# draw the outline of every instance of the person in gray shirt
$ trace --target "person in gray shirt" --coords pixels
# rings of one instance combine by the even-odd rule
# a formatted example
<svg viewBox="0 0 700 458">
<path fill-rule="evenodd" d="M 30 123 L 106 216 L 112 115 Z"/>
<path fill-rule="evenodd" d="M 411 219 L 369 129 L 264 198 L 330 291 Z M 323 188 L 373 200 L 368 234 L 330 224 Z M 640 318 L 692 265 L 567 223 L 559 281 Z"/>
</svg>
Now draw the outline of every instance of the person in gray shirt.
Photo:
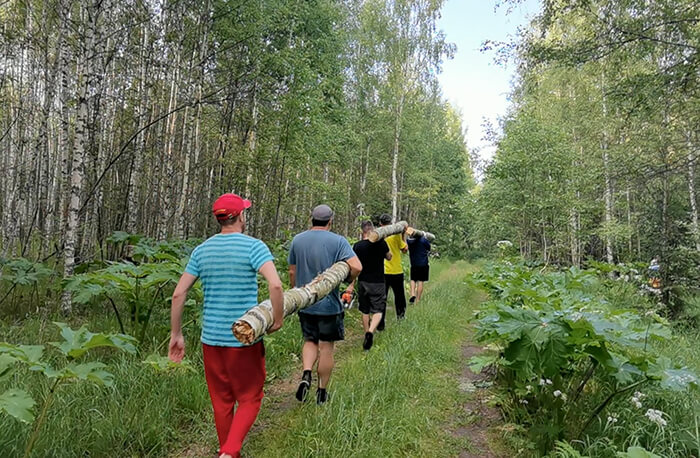
<svg viewBox="0 0 700 458">
<path fill-rule="evenodd" d="M 327 387 L 334 364 L 334 342 L 344 339 L 344 313 L 337 287 L 333 292 L 316 303 L 298 313 L 304 340 L 302 351 L 303 374 L 296 395 L 299 401 L 305 401 L 311 383 L 313 365 L 318 361 L 317 371 L 318 379 L 317 404 L 324 404 L 327 399 Z M 290 283 L 297 287 L 303 286 L 337 262 L 346 261 L 351 270 L 347 281 L 352 283 L 362 270 L 362 265 L 345 238 L 330 231 L 334 214 L 328 205 L 319 205 L 312 210 L 312 228 L 297 235 L 293 238 L 288 256 Z"/>
</svg>

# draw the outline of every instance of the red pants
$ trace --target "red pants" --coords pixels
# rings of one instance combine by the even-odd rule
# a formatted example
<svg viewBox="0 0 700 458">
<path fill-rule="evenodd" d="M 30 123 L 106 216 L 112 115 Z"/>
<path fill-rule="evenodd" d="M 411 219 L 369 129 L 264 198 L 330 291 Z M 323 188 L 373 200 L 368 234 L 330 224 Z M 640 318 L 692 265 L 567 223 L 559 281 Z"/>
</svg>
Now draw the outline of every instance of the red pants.
<svg viewBox="0 0 700 458">
<path fill-rule="evenodd" d="M 266 377 L 264 347 L 262 341 L 248 347 L 220 347 L 203 344 L 203 358 L 206 379 L 213 407 L 215 421 L 220 447 L 220 453 L 226 453 L 235 457 L 239 456 L 243 441 L 253 424 L 260 410 L 264 383 Z M 234 415 L 234 406 L 238 404 Z"/>
</svg>

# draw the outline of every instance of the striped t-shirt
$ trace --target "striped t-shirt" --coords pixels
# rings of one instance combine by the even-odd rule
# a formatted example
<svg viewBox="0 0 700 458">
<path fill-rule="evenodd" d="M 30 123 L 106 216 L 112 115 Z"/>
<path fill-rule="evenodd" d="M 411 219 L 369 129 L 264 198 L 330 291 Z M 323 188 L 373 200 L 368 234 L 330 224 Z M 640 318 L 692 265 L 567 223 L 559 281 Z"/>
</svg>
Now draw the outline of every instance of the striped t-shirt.
<svg viewBox="0 0 700 458">
<path fill-rule="evenodd" d="M 207 345 L 227 347 L 239 347 L 244 346 L 232 334 L 232 324 L 251 308 L 258 304 L 257 272 L 264 263 L 274 259 L 268 248 L 262 241 L 240 233 L 216 234 L 194 249 L 185 271 L 200 278 L 204 294 L 203 319 L 201 341 Z"/>
</svg>

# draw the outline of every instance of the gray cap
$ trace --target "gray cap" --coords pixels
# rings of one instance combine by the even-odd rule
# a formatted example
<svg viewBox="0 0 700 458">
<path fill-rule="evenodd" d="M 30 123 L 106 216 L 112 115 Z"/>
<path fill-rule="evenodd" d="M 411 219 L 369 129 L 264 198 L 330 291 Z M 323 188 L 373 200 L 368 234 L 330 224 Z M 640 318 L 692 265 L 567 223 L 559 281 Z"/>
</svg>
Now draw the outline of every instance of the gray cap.
<svg viewBox="0 0 700 458">
<path fill-rule="evenodd" d="M 315 207 L 312 211 L 312 218 L 319 221 L 328 221 L 332 218 L 334 214 L 332 210 L 328 205 L 323 204 Z"/>
</svg>

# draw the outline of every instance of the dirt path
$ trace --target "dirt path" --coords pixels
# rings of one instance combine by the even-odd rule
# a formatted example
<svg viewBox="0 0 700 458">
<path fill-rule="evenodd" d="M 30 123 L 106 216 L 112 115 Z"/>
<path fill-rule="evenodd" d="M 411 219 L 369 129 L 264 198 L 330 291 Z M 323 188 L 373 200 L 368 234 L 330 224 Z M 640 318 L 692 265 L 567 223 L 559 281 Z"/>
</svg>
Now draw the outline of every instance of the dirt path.
<svg viewBox="0 0 700 458">
<path fill-rule="evenodd" d="M 502 422 L 497 409 L 488 405 L 487 401 L 490 396 L 490 383 L 487 375 L 473 373 L 467 366 L 468 359 L 482 351 L 481 347 L 474 343 L 471 330 L 465 328 L 466 334 L 461 348 L 462 362 L 461 371 L 454 381 L 454 389 L 464 394 L 458 397 L 458 403 L 455 407 L 458 412 L 457 417 L 447 421 L 445 427 L 460 445 L 455 455 L 464 458 L 494 458 L 508 455 L 492 451 L 492 445 L 499 443 L 496 428 Z M 254 439 L 268 430 L 272 431 L 285 427 L 282 418 L 294 414 L 299 405 L 294 396 L 298 383 L 298 371 L 294 371 L 290 375 L 273 380 L 265 388 L 266 395 L 262 413 L 256 422 L 249 437 Z M 353 354 L 357 353 L 363 337 L 361 328 L 351 320 L 358 321 L 358 316 L 346 317 L 346 340 L 338 344 L 336 356 L 336 371 L 341 370 Z M 465 269 L 452 265 L 440 273 L 425 292 L 436 287 L 444 291 L 450 291 L 450 301 L 454 297 L 452 291 L 456 294 L 465 294 L 464 278 Z M 171 456 L 202 457 L 212 458 L 215 452 L 211 445 L 213 437 L 209 436 L 206 440 L 196 440 L 184 449 Z M 468 300 L 475 307 L 479 300 Z M 388 314 L 394 314 L 391 306 Z"/>
<path fill-rule="evenodd" d="M 466 343 L 462 349 L 463 359 L 465 366 L 459 379 L 460 389 L 470 397 L 463 407 L 466 418 L 466 424 L 458 428 L 454 433 L 456 437 L 469 439 L 470 447 L 462 451 L 458 457 L 463 458 L 493 458 L 501 456 L 491 451 L 489 443 L 490 430 L 501 422 L 501 418 L 498 409 L 487 404 L 489 393 L 488 389 L 491 385 L 488 374 L 475 374 L 465 363 L 472 357 L 482 353 L 482 348 L 472 343 Z"/>
</svg>

